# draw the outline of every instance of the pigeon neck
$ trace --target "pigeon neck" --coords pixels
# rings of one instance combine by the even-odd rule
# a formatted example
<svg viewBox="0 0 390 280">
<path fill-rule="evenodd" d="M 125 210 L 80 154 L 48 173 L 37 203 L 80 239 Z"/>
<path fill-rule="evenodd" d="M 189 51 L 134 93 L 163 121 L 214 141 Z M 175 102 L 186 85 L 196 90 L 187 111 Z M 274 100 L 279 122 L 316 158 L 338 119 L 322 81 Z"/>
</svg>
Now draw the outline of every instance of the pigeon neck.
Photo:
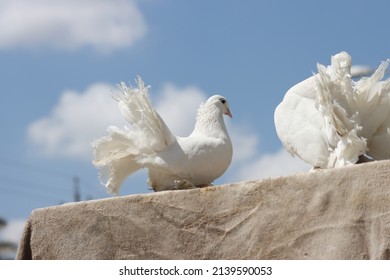
<svg viewBox="0 0 390 280">
<path fill-rule="evenodd" d="M 219 137 L 228 136 L 227 130 L 224 121 L 223 116 L 218 108 L 214 106 L 208 106 L 208 104 L 204 104 L 198 111 L 196 122 L 193 134 L 203 134 L 209 136 L 215 137 Z"/>
</svg>

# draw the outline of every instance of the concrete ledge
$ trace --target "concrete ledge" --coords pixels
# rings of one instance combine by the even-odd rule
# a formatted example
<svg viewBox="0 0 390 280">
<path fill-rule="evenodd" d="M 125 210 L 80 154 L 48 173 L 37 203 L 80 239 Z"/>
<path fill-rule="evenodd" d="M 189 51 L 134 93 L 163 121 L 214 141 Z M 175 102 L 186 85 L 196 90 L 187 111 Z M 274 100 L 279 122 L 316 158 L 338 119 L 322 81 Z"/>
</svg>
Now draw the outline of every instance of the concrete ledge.
<svg viewBox="0 0 390 280">
<path fill-rule="evenodd" d="M 255 181 L 250 181 L 200 189 L 181 191 L 171 191 L 140 195 L 135 195 L 69 204 L 34 210 L 28 220 L 17 254 L 17 259 L 390 259 L 390 160 L 347 167 Z"/>
</svg>

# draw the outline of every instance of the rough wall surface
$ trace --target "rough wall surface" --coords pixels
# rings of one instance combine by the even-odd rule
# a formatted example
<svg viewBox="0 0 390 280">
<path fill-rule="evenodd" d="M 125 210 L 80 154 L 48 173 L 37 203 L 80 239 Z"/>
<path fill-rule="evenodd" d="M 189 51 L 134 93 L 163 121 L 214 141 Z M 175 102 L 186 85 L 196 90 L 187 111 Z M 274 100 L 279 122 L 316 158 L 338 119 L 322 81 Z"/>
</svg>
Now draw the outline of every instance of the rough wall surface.
<svg viewBox="0 0 390 280">
<path fill-rule="evenodd" d="M 29 218 L 18 251 L 17 259 L 390 259 L 390 160 L 342 168 L 312 172 L 285 177 L 243 182 L 199 189 L 126 196 L 93 201 L 74 203 L 34 210 Z"/>
</svg>

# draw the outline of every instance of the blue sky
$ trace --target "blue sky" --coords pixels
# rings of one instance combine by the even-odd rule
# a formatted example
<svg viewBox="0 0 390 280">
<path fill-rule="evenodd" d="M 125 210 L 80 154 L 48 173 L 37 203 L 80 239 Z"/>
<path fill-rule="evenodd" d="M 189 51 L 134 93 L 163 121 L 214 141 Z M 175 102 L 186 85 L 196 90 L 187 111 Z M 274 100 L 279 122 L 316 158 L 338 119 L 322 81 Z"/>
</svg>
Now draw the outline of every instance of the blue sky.
<svg viewBox="0 0 390 280">
<path fill-rule="evenodd" d="M 361 1 L 287 1 L 221 0 L 208 1 L 154 0 L 131 1 L 121 0 L 2 0 L 0 4 L 0 75 L 2 108 L 0 112 L 1 136 L 0 163 L 0 216 L 10 221 L 24 221 L 35 208 L 45 207 L 73 200 L 73 176 L 79 176 L 82 199 L 108 197 L 98 180 L 97 171 L 91 164 L 91 150 L 88 144 L 94 139 L 103 136 L 108 125 L 125 125 L 110 95 L 120 81 L 134 83 L 135 75 L 140 75 L 146 83 L 152 86 L 150 93 L 153 102 L 174 133 L 183 136 L 191 131 L 197 106 L 210 95 L 218 93 L 228 98 L 234 118 L 227 121 L 234 145 L 235 154 L 232 165 L 226 174 L 215 183 L 221 183 L 291 174 L 309 169 L 300 160 L 291 158 L 284 150 L 274 130 L 273 111 L 290 87 L 310 76 L 316 71 L 316 62 L 329 65 L 331 56 L 341 51 L 349 51 L 354 64 L 375 67 L 382 61 L 390 57 L 390 39 L 388 33 L 390 2 L 385 0 Z M 128 178 L 121 190 L 122 195 L 149 192 L 144 170 Z"/>
</svg>

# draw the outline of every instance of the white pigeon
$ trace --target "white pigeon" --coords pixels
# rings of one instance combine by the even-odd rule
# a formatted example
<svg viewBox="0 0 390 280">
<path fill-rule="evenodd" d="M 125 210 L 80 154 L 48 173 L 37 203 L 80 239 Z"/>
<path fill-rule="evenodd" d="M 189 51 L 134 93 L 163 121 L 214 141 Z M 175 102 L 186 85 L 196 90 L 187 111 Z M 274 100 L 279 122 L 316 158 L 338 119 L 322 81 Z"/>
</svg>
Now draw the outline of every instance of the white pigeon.
<svg viewBox="0 0 390 280">
<path fill-rule="evenodd" d="M 93 164 L 99 168 L 108 193 L 117 194 L 124 180 L 133 173 L 142 168 L 148 168 L 148 182 L 154 191 L 191 188 L 209 185 L 226 171 L 231 162 L 233 153 L 232 144 L 223 119 L 224 114 L 232 117 L 226 97 L 218 95 L 211 96 L 198 110 L 195 127 L 192 133 L 187 137 L 180 137 L 173 135 L 163 120 L 152 106 L 148 93 L 148 87 L 145 87 L 144 83 L 139 76 L 137 80 L 138 88 L 127 87 L 123 82 L 120 86 L 120 93 L 116 97 L 120 111 L 125 118 L 133 127 L 121 129 L 113 126 L 108 127 L 109 135 L 93 142 L 94 159 Z"/>
<path fill-rule="evenodd" d="M 390 155 L 390 79 L 381 81 L 389 64 L 389 60 L 382 62 L 376 71 L 369 77 L 364 77 L 357 81 L 352 80 L 351 73 L 352 60 L 349 54 L 344 51 L 331 58 L 331 64 L 327 67 L 317 63 L 318 73 L 294 86 L 288 90 L 282 102 L 277 106 L 274 116 L 275 125 L 278 136 L 286 149 L 293 155 L 297 156 L 315 168 L 330 168 L 354 164 L 359 161 L 389 159 Z"/>
</svg>

